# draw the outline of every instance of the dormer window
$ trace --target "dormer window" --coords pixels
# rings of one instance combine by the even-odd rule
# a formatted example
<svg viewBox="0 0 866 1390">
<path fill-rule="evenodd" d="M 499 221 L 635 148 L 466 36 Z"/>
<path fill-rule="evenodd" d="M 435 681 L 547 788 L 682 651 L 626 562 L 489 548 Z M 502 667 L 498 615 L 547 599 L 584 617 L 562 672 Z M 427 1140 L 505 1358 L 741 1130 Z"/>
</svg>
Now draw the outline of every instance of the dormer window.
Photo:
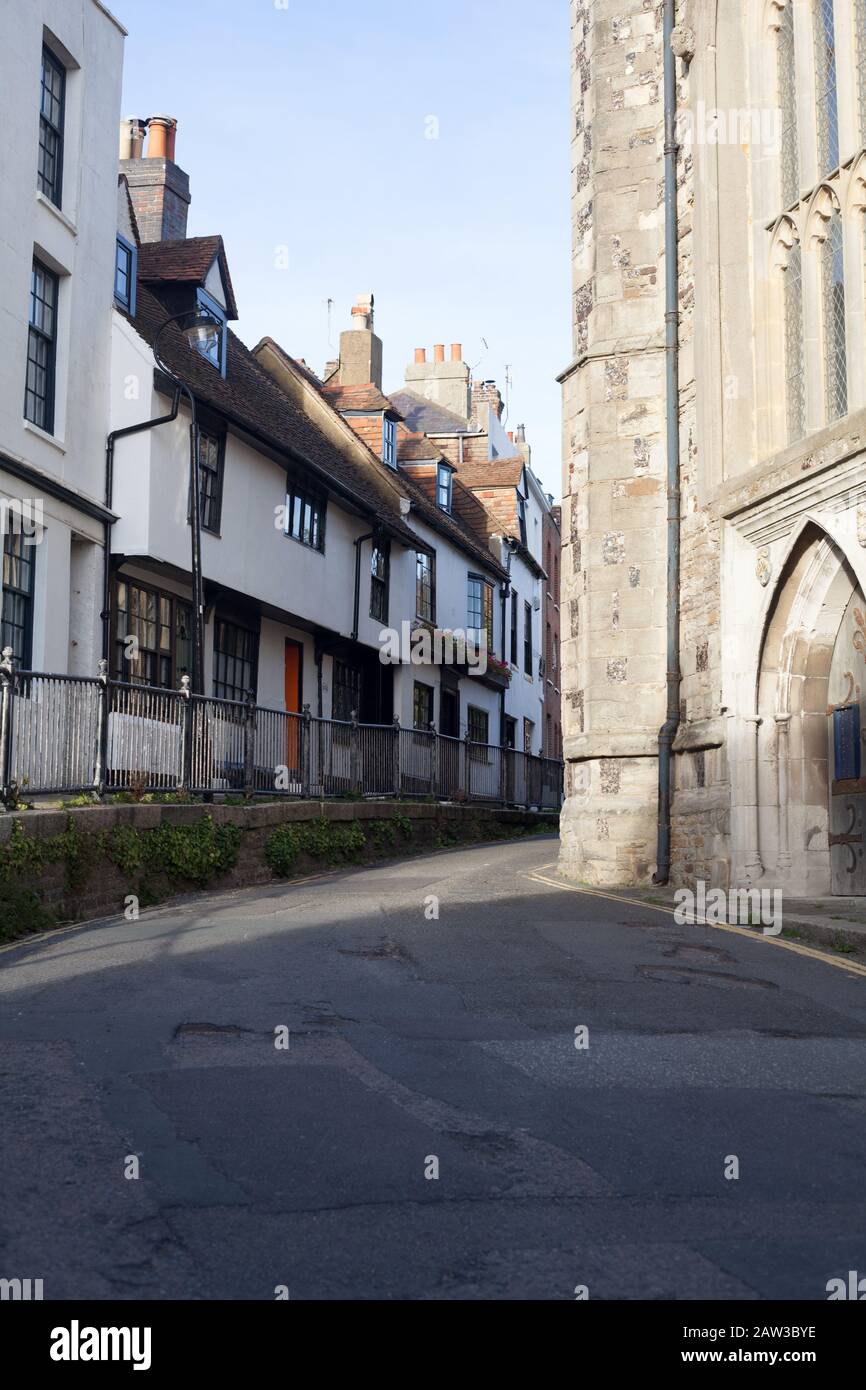
<svg viewBox="0 0 866 1390">
<path fill-rule="evenodd" d="M 397 421 L 385 415 L 383 419 L 383 451 L 382 455 L 384 463 L 393 469 L 397 469 Z"/>
<path fill-rule="evenodd" d="M 217 320 L 221 326 L 221 331 L 203 341 L 198 349 L 203 356 L 215 366 L 223 377 L 226 372 L 226 355 L 227 333 L 225 309 L 210 295 L 200 287 L 197 291 L 197 308 Z"/>
<path fill-rule="evenodd" d="M 116 240 L 116 257 L 115 266 L 114 297 L 118 306 L 126 310 L 131 316 L 135 315 L 137 248 L 122 235 L 118 234 Z"/>
<path fill-rule="evenodd" d="M 440 462 L 437 472 L 437 504 L 439 508 L 448 513 L 452 511 L 452 469 L 447 465 Z"/>
</svg>

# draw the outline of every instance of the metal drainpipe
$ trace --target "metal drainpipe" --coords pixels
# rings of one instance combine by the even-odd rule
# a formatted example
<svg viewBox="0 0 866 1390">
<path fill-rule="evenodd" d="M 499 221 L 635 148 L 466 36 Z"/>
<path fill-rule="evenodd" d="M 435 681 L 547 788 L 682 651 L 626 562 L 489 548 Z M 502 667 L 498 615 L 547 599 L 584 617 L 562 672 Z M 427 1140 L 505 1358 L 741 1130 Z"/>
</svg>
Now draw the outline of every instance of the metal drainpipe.
<svg viewBox="0 0 866 1390">
<path fill-rule="evenodd" d="M 355 539 L 355 574 L 354 597 L 354 610 L 353 627 L 351 635 L 351 641 L 358 641 L 360 598 L 360 579 L 361 547 L 366 541 L 374 539 L 376 532 L 372 531 Z"/>
<path fill-rule="evenodd" d="M 113 484 L 115 443 L 118 439 L 150 430 L 162 424 L 172 422 L 177 418 L 180 400 L 180 390 L 175 388 L 171 411 L 165 415 L 114 430 L 107 435 L 105 469 L 105 505 L 108 510 L 113 510 Z M 104 552 L 103 569 L 102 654 L 105 660 L 110 661 L 110 602 L 111 580 L 110 566 L 112 521 L 108 520 L 104 523 Z"/>
<path fill-rule="evenodd" d="M 680 722 L 679 695 L 681 679 L 679 646 L 680 628 L 680 530 L 679 339 L 677 176 L 677 114 L 676 59 L 670 42 L 676 19 L 676 0 L 664 0 L 663 34 L 665 147 L 665 244 L 666 298 L 665 313 L 667 473 L 667 714 L 658 736 L 658 797 L 657 868 L 652 881 L 657 884 L 669 883 L 671 863 L 671 787 L 672 747 Z"/>
</svg>

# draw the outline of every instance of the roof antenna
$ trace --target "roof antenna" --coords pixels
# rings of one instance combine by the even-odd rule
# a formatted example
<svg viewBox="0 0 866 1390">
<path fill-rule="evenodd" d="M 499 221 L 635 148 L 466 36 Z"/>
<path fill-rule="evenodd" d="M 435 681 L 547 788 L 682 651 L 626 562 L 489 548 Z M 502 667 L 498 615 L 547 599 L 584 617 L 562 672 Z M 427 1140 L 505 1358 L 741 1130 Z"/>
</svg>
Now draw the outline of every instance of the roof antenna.
<svg viewBox="0 0 866 1390">
<path fill-rule="evenodd" d="M 505 364 L 505 404 L 503 414 L 503 424 L 507 422 L 509 414 L 510 391 L 513 383 L 511 373 L 511 364 Z"/>
<path fill-rule="evenodd" d="M 329 348 L 333 348 L 332 333 L 332 311 L 334 300 L 329 297 L 326 302 L 327 308 L 327 339 Z"/>
</svg>

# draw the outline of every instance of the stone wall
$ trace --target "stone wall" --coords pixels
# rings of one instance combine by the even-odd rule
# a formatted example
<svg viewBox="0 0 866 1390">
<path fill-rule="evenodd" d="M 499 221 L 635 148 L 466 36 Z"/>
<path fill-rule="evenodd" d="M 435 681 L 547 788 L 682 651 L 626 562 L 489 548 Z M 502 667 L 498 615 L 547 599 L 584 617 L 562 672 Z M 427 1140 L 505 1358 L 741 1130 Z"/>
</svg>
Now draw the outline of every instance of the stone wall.
<svg viewBox="0 0 866 1390">
<path fill-rule="evenodd" d="M 136 909 L 189 890 L 247 887 L 274 881 L 268 848 L 276 832 L 292 831 L 298 847 L 291 864 L 291 876 L 328 868 L 369 862 L 470 843 L 509 838 L 543 831 L 556 832 L 559 818 L 553 813 L 426 803 L 370 802 L 279 802 L 245 806 L 139 803 L 56 810 L 23 811 L 0 816 L 0 940 L 58 924 L 124 912 L 133 896 Z M 213 847 L 198 845 L 191 854 L 185 841 L 205 826 L 217 839 Z M 147 849 L 147 837 L 160 833 L 161 862 L 155 864 Z M 227 826 L 231 843 L 224 863 L 219 861 L 219 831 Z M 216 870 L 209 874 L 206 861 L 212 851 Z M 166 843 L 165 829 L 180 832 Z M 194 878 L 183 876 L 187 863 Z"/>
</svg>

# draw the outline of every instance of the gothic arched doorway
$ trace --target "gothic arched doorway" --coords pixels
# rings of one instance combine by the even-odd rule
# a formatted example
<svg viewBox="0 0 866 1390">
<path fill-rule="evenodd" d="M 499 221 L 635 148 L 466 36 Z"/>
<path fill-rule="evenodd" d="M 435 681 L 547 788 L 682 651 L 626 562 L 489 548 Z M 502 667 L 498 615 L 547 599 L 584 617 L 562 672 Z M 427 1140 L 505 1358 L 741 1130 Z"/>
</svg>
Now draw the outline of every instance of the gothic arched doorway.
<svg viewBox="0 0 866 1390">
<path fill-rule="evenodd" d="M 866 780 L 861 784 L 861 703 L 866 697 L 866 601 L 845 555 L 828 535 L 811 524 L 802 532 L 785 566 L 765 632 L 758 683 L 758 825 L 761 862 L 777 886 L 792 894 L 866 894 L 866 858 L 863 838 L 866 821 Z"/>
</svg>

